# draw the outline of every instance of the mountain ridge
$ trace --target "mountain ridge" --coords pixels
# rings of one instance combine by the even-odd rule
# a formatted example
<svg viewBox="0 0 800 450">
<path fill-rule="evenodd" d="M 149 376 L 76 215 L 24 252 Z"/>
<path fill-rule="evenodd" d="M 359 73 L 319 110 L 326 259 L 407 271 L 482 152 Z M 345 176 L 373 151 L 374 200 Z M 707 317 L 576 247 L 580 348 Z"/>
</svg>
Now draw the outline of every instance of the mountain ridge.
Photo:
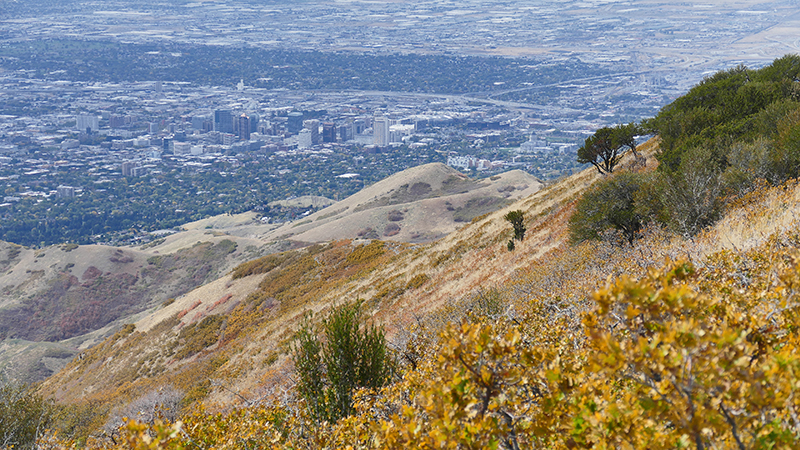
<svg viewBox="0 0 800 450">
<path fill-rule="evenodd" d="M 131 355 L 153 354 L 144 341 L 166 342 L 178 349 L 185 344 L 179 336 L 185 326 L 201 323 L 226 308 L 228 323 L 252 319 L 256 325 L 246 333 L 247 339 L 220 344 L 233 334 L 226 325 L 223 340 L 206 347 L 183 362 L 171 361 L 175 354 L 163 351 L 146 365 L 177 371 L 171 378 L 180 378 L 180 370 L 209 371 L 207 364 L 224 345 L 238 349 L 218 361 L 222 365 L 212 370 L 233 384 L 202 388 L 209 404 L 224 404 L 238 398 L 230 392 L 258 396 L 266 384 L 272 389 L 286 389 L 288 340 L 294 326 L 310 311 L 319 314 L 335 303 L 362 298 L 369 305 L 384 304 L 372 311 L 373 319 L 384 325 L 393 337 L 407 324 L 447 304 L 451 299 L 467 297 L 482 287 L 503 282 L 518 269 L 565 243 L 567 238 L 564 229 L 571 199 L 599 176 L 588 169 L 564 181 L 536 191 L 499 210 L 478 217 L 437 241 L 413 245 L 368 239 L 342 240 L 262 258 L 284 258 L 290 262 L 276 261 L 267 272 L 234 279 L 229 275 L 178 299 L 152 316 L 139 319 L 130 335 L 117 338 L 113 346 L 98 346 L 89 360 L 98 361 L 106 358 L 98 356 L 110 351 L 120 360 L 104 369 L 85 370 L 86 360 L 73 362 L 60 374 L 45 381 L 41 388 L 63 401 L 76 401 L 86 385 L 113 386 L 123 390 L 111 396 L 130 397 L 134 389 L 128 380 L 122 384 L 99 374 L 107 372 L 124 373 L 126 367 L 141 366 L 141 359 L 124 357 L 120 349 Z M 502 217 L 508 210 L 523 208 L 535 224 L 517 251 L 509 253 L 504 245 L 511 229 Z M 480 263 L 488 258 L 502 260 L 505 270 L 499 271 Z M 362 203 L 378 197 L 369 192 L 354 203 Z M 276 318 L 258 325 L 262 313 Z M 512 185 L 520 179 L 512 173 L 506 180 Z M 241 374 L 238 382 L 228 380 L 232 372 Z M 241 292 L 261 284 L 259 288 L 245 296 Z M 448 170 L 442 172 L 449 177 L 453 174 Z M 170 324 L 167 329 L 157 324 Z M 186 388 L 192 393 L 196 386 Z M 134 348 L 125 348 L 133 342 Z M 324 214 L 324 209 L 314 214 Z"/>
<path fill-rule="evenodd" d="M 121 448 L 117 441 L 177 448 L 202 444 L 222 448 L 262 445 L 283 448 L 524 448 L 745 448 L 749 447 L 796 448 L 800 437 L 797 375 L 800 371 L 800 220 L 800 149 L 799 56 L 794 55 L 754 72 L 742 67 L 711 76 L 645 123 L 598 131 L 579 152 L 584 160 L 605 163 L 550 184 L 497 210 L 479 215 L 440 239 L 421 244 L 369 238 L 336 240 L 250 259 L 221 278 L 158 307 L 86 351 L 36 387 L 39 394 L 58 401 L 67 415 L 88 418 L 71 436 L 94 436 L 93 446 Z M 387 383 L 348 393 L 349 416 L 324 422 L 305 402 L 319 402 L 301 386 L 319 386 L 317 395 L 329 396 L 344 386 L 333 375 L 356 352 L 330 353 L 301 360 L 311 372 L 293 368 L 299 346 L 331 345 L 331 324 L 355 303 L 366 326 L 378 325 L 397 371 Z M 365 198 L 353 207 L 399 223 L 412 214 L 397 205 L 436 200 L 433 184 L 406 183 Z M 628 131 L 641 126 L 657 136 L 618 157 Z M 455 194 L 476 182 L 442 174 L 441 191 Z M 119 427 L 125 414 L 148 422 Z M 297 228 L 315 224 L 316 217 L 285 226 Z M 334 209 L 318 216 L 322 222 L 344 212 Z M 170 404 L 167 424 L 155 418 Z M 329 344 L 312 338 L 324 334 Z"/>
<path fill-rule="evenodd" d="M 402 241 L 426 241 L 446 235 L 464 223 L 453 220 L 463 205 L 475 198 L 492 200 L 467 212 L 466 218 L 503 206 L 513 199 L 536 191 L 542 185 L 535 178 L 515 170 L 481 181 L 472 180 L 445 165 L 433 163 L 403 171 L 351 197 L 298 220 L 280 225 L 263 223 L 255 213 L 217 216 L 186 224 L 177 232 L 166 232 L 154 242 L 123 247 L 65 244 L 33 250 L 5 242 L 0 249 L 0 265 L 8 266 L 0 274 L 0 335 L 15 340 L 0 347 L 0 365 L 6 378 L 37 381 L 59 369 L 71 358 L 108 337 L 125 324 L 198 287 L 211 282 L 245 261 L 264 255 L 340 238 L 348 239 L 381 238 Z M 203 254 L 224 244 L 232 251 L 220 259 L 211 261 Z M 65 323 L 80 322 L 86 324 L 69 331 L 46 331 L 54 326 L 56 319 Z M 409 195 L 391 197 L 406 184 L 429 187 Z M 34 325 L 41 333 L 24 324 L 39 313 L 54 317 Z M 54 347 L 61 357 L 57 364 L 45 357 Z M 392 205 L 376 206 L 374 200 L 394 200 Z M 387 237 L 386 226 L 400 228 Z M 109 315 L 101 311 L 115 307 L 119 312 Z M 359 230 L 374 230 L 367 236 L 358 236 Z M 116 295 L 105 295 L 112 288 L 118 290 Z M 86 320 L 97 314 L 107 318 Z M 66 308 L 57 305 L 65 302 L 70 299 Z"/>
</svg>

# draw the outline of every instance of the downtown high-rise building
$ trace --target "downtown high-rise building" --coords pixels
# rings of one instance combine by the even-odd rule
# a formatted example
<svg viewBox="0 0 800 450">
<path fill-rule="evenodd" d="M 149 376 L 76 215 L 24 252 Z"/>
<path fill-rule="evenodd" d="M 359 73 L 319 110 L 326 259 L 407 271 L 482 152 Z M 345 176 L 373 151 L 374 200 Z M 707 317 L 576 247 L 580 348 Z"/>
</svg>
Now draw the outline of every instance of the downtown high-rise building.
<svg viewBox="0 0 800 450">
<path fill-rule="evenodd" d="M 305 128 L 298 133 L 297 139 L 297 143 L 298 149 L 304 149 L 311 148 L 313 144 L 311 132 L 309 129 Z"/>
<path fill-rule="evenodd" d="M 375 116 L 373 123 L 373 141 L 376 146 L 381 147 L 388 147 L 390 140 L 390 122 L 388 118 L 384 116 Z"/>
<path fill-rule="evenodd" d="M 323 129 L 322 134 L 322 142 L 327 143 L 331 143 L 336 142 L 336 136 L 337 136 L 335 123 L 330 122 L 326 122 L 322 124 Z"/>
<path fill-rule="evenodd" d="M 246 114 L 242 114 L 238 119 L 238 134 L 239 140 L 244 141 L 249 141 L 251 132 L 251 125 L 250 118 Z"/>
<path fill-rule="evenodd" d="M 344 143 L 350 140 L 354 139 L 354 128 L 353 123 L 348 122 L 338 127 L 339 136 Z"/>
<path fill-rule="evenodd" d="M 93 115 L 81 114 L 76 117 L 76 128 L 81 132 L 95 132 L 99 130 L 99 118 L 97 115 Z"/>
<path fill-rule="evenodd" d="M 303 127 L 309 130 L 311 134 L 312 144 L 316 145 L 320 143 L 320 135 L 319 131 L 320 125 L 320 121 L 316 119 L 312 119 L 303 121 Z"/>
<path fill-rule="evenodd" d="M 218 131 L 224 133 L 234 133 L 233 117 L 230 110 L 215 110 L 214 115 L 214 131 Z"/>
<path fill-rule="evenodd" d="M 302 112 L 295 111 L 288 113 L 287 120 L 287 130 L 291 133 L 296 133 L 300 131 L 303 127 L 303 118 L 304 116 Z"/>
<path fill-rule="evenodd" d="M 250 122 L 250 133 L 254 133 L 258 131 L 258 126 L 260 122 L 260 117 L 258 114 L 254 113 L 249 113 L 248 115 Z"/>
</svg>

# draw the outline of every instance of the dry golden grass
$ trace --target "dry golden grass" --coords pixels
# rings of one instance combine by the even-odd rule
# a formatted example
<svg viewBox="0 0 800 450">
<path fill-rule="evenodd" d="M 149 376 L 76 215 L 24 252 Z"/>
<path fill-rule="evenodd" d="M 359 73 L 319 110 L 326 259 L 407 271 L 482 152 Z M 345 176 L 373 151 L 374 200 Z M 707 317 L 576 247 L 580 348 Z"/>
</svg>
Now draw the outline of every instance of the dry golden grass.
<svg viewBox="0 0 800 450">
<path fill-rule="evenodd" d="M 404 214 L 403 220 L 395 223 L 400 226 L 400 231 L 388 239 L 401 242 L 429 242 L 442 237 L 464 225 L 454 220 L 451 208 L 461 207 L 470 199 L 485 197 L 506 198 L 511 201 L 528 196 L 541 188 L 542 184 L 529 174 L 516 170 L 470 184 L 462 173 L 440 163 L 432 163 L 404 170 L 368 187 L 349 197 L 303 219 L 282 226 L 261 236 L 265 240 L 288 238 L 304 242 L 326 242 L 338 239 L 358 239 L 360 230 L 373 229 L 383 239 L 385 229 L 391 222 L 388 218 L 389 212 L 400 209 Z M 430 193 L 435 198 L 414 199 L 382 206 L 381 201 L 403 191 L 404 187 L 412 186 L 416 183 L 424 183 L 430 186 Z M 471 185 L 468 192 L 448 192 L 448 182 L 457 179 Z"/>
<path fill-rule="evenodd" d="M 699 246 L 704 254 L 713 253 L 722 249 L 745 251 L 763 244 L 772 234 L 797 229 L 800 217 L 800 180 L 791 180 L 781 186 L 773 187 L 764 186 L 731 204 L 723 219 L 700 235 L 697 240 Z"/>
<path fill-rule="evenodd" d="M 509 307 L 523 311 L 545 300 L 558 303 L 565 293 L 573 297 L 570 308 L 580 308 L 588 294 L 610 276 L 641 274 L 650 267 L 661 265 L 665 258 L 687 257 L 696 261 L 724 247 L 742 250 L 764 243 L 772 234 L 797 228 L 795 216 L 800 210 L 800 191 L 795 181 L 778 188 L 763 189 L 732 205 L 723 221 L 691 241 L 654 228 L 632 246 L 603 242 L 569 246 L 567 224 L 579 194 L 601 177 L 593 167 L 554 183 L 500 210 L 476 219 L 434 243 L 415 245 L 346 240 L 303 250 L 266 274 L 253 275 L 232 281 L 229 275 L 190 293 L 152 315 L 140 319 L 134 333 L 94 348 L 88 362 L 77 362 L 45 383 L 43 390 L 65 400 L 76 399 L 89 390 L 97 397 L 122 399 L 161 384 L 173 384 L 197 398 L 219 406 L 237 404 L 244 397 L 251 399 L 280 395 L 291 383 L 290 338 L 305 313 L 323 314 L 331 305 L 362 298 L 373 320 L 385 326 L 390 342 L 401 338 L 404 328 L 424 317 L 458 318 L 460 305 L 479 291 L 496 290 Z M 185 324 L 199 321 L 211 314 L 228 314 L 219 342 L 184 360 L 175 360 L 171 349 L 181 348 L 176 336 Z M 505 247 L 513 232 L 502 216 L 513 210 L 523 210 L 529 232 L 511 253 Z M 635 170 L 652 170 L 656 145 L 653 140 L 639 148 L 648 158 L 649 166 Z M 130 367 L 137 367 L 140 376 L 133 376 Z M 629 159 L 622 166 L 633 166 Z"/>
<path fill-rule="evenodd" d="M 376 258 L 349 258 L 366 248 L 367 241 L 343 241 L 332 245 L 313 255 L 313 265 L 281 267 L 266 275 L 256 275 L 234 280 L 227 276 L 181 297 L 171 304 L 139 319 L 134 333 L 119 338 L 116 346 L 100 345 L 91 351 L 90 363 L 80 361 L 45 382 L 43 390 L 66 401 L 79 398 L 89 389 L 97 396 L 122 401 L 140 390 L 179 379 L 184 385 L 177 387 L 195 393 L 204 380 L 179 376 L 186 371 L 203 373 L 223 384 L 203 387 L 208 403 L 229 404 L 239 398 L 231 392 L 259 393 L 279 389 L 289 382 L 289 339 L 302 316 L 308 312 L 319 314 L 334 304 L 361 298 L 365 300 L 374 320 L 386 326 L 390 336 L 420 316 L 467 296 L 479 288 L 503 284 L 532 261 L 565 242 L 564 226 L 574 196 L 598 177 L 591 169 L 540 190 L 538 185 L 523 185 L 528 178 L 512 172 L 488 183 L 479 189 L 498 191 L 498 187 L 517 185 L 516 194 L 536 192 L 502 210 L 476 219 L 435 243 L 412 246 L 388 243 Z M 176 346 L 176 335 L 185 324 L 198 322 L 207 315 L 231 312 L 226 330 L 237 333 L 233 340 L 211 346 L 186 360 L 172 360 L 168 348 Z M 505 247 L 512 230 L 502 217 L 508 210 L 524 210 L 530 231 L 527 238 L 510 254 Z M 261 294 L 258 301 L 271 307 L 247 306 L 248 293 L 264 290 L 275 294 Z M 434 170 L 441 171 L 438 184 L 430 183 L 435 190 L 452 174 L 451 169 L 434 166 Z M 351 201 L 356 203 L 372 201 L 379 193 L 367 190 Z M 137 377 L 130 368 L 138 367 L 136 375 L 151 367 L 163 367 L 163 372 Z M 408 184 L 416 178 L 402 177 L 392 183 Z M 272 277 L 269 286 L 256 288 L 266 277 Z M 405 221 L 417 214 L 416 210 L 405 212 Z M 438 216 L 421 216 L 435 225 Z M 165 249 L 181 238 L 175 237 L 160 248 Z M 194 232 L 204 229 L 202 223 L 191 227 Z"/>
</svg>

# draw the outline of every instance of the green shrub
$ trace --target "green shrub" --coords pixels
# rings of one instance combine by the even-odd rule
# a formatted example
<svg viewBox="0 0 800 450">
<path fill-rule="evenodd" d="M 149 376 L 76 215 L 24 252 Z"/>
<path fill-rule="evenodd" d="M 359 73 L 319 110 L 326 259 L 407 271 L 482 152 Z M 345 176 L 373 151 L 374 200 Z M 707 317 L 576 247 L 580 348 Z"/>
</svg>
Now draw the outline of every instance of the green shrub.
<svg viewBox="0 0 800 450">
<path fill-rule="evenodd" d="M 773 144 L 768 139 L 759 139 L 752 143 L 735 143 L 730 148 L 728 156 L 729 165 L 723 174 L 723 182 L 727 192 L 735 196 L 741 196 L 749 192 L 758 184 L 758 180 L 775 180 L 778 175 L 773 164 L 774 156 Z"/>
<path fill-rule="evenodd" d="M 800 107 L 790 111 L 776 124 L 776 132 L 775 147 L 770 156 L 773 180 L 778 182 L 795 177 L 800 176 Z"/>
<path fill-rule="evenodd" d="M 643 175 L 628 173 L 619 173 L 600 182 L 593 188 L 585 192 L 577 204 L 575 214 L 571 217 L 569 225 L 571 239 L 574 243 L 586 240 L 599 239 L 609 230 L 619 232 L 631 245 L 641 229 L 646 218 L 637 209 L 636 201 L 637 193 L 646 182 Z"/>
<path fill-rule="evenodd" d="M 352 403 L 353 392 L 359 388 L 378 388 L 390 381 L 394 365 L 388 350 L 383 330 L 373 325 L 362 325 L 361 301 L 333 308 L 319 328 L 324 337 L 319 336 L 309 314 L 295 337 L 295 346 L 292 354 L 298 377 L 297 390 L 305 400 L 310 414 L 316 419 L 332 421 L 351 415 L 354 411 Z"/>
<path fill-rule="evenodd" d="M 691 236 L 713 223 L 720 217 L 724 204 L 724 198 L 725 186 L 722 174 L 722 165 L 719 161 L 714 151 L 703 148 L 695 148 L 686 152 L 677 172 L 662 177 L 663 183 L 660 188 L 661 193 L 660 200 L 665 212 L 666 223 L 675 231 L 681 234 Z"/>
<path fill-rule="evenodd" d="M 30 390 L 24 385 L 13 383 L 0 387 L 0 448 L 34 449 L 37 438 L 42 435 L 52 422 L 54 415 L 54 410 L 52 405 Z"/>
</svg>

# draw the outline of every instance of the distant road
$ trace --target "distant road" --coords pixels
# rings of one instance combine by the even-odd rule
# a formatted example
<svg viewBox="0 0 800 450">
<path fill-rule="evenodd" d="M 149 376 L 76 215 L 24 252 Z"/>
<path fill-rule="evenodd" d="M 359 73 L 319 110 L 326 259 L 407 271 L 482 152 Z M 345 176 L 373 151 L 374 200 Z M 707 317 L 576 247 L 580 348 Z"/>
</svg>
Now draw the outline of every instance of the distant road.
<svg viewBox="0 0 800 450">
<path fill-rule="evenodd" d="M 385 91 L 347 91 L 351 92 L 357 92 L 364 95 L 378 96 L 382 95 L 391 96 L 406 96 L 420 98 L 444 98 L 452 101 L 485 103 L 504 107 L 515 110 L 536 110 L 571 114 L 585 112 L 583 111 L 559 106 L 500 100 L 494 98 L 505 94 L 560 86 L 573 83 L 578 83 L 609 78 L 622 75 L 640 75 L 654 72 L 654 70 L 643 70 L 635 72 L 622 72 L 598 76 L 571 79 L 547 84 L 510 89 L 488 93 L 482 92 L 476 92 L 464 94 L 448 94 L 420 93 Z"/>
<path fill-rule="evenodd" d="M 407 97 L 437 99 L 444 99 L 457 102 L 473 102 L 490 104 L 504 107 L 512 109 L 539 110 L 545 110 L 549 112 L 558 111 L 570 113 L 582 112 L 578 110 L 557 106 L 541 105 L 522 102 L 505 101 L 482 97 L 478 97 L 467 94 L 462 95 L 454 94 L 419 93 L 391 91 L 371 91 L 347 90 L 346 92 L 353 92 L 359 95 L 376 96 L 388 96 L 399 97 L 403 96 Z M 329 91 L 319 91 L 323 93 Z"/>
<path fill-rule="evenodd" d="M 641 70 L 643 71 L 631 72 L 622 72 L 611 74 L 589 77 L 566 80 L 558 82 L 521 88 L 517 88 L 500 91 L 494 91 L 488 94 L 487 98 L 491 99 L 497 96 L 515 92 L 520 92 L 551 87 L 555 87 L 571 83 L 591 81 L 608 78 L 621 75 L 640 75 L 653 72 L 653 70 Z M 479 95 L 482 93 L 472 93 L 466 95 Z"/>
</svg>

